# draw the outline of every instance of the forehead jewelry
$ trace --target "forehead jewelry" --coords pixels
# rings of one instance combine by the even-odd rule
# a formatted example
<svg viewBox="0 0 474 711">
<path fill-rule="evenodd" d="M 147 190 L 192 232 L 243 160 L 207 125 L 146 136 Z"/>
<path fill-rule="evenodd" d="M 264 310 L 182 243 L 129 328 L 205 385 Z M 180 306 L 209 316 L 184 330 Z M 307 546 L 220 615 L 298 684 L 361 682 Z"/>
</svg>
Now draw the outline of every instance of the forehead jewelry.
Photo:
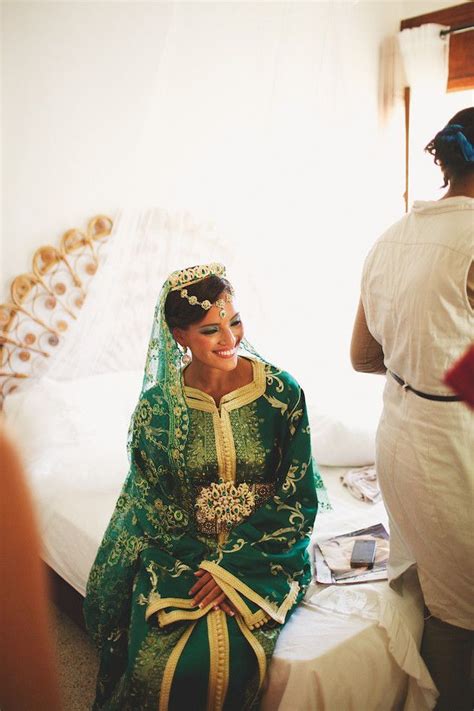
<svg viewBox="0 0 474 711">
<path fill-rule="evenodd" d="M 223 298 L 219 298 L 213 304 L 208 300 L 199 301 L 196 296 L 192 295 L 188 295 L 188 292 L 186 288 L 182 288 L 179 295 L 183 298 L 186 298 L 190 305 L 198 305 L 207 312 L 214 304 L 219 310 L 219 316 L 224 319 L 226 315 L 225 307 L 226 303 L 231 302 L 232 298 L 232 294 L 226 291 Z"/>
<path fill-rule="evenodd" d="M 226 314 L 225 305 L 232 300 L 232 294 L 226 291 L 223 297 L 216 300 L 213 304 L 208 300 L 199 301 L 196 296 L 188 294 L 186 287 L 199 282 L 211 275 L 222 277 L 226 276 L 225 266 L 217 262 L 204 265 L 200 265 L 177 271 L 172 273 L 169 278 L 169 283 L 172 291 L 180 291 L 180 296 L 187 299 L 191 306 L 197 305 L 206 311 L 214 305 L 218 308 L 220 317 L 224 318 Z"/>
</svg>

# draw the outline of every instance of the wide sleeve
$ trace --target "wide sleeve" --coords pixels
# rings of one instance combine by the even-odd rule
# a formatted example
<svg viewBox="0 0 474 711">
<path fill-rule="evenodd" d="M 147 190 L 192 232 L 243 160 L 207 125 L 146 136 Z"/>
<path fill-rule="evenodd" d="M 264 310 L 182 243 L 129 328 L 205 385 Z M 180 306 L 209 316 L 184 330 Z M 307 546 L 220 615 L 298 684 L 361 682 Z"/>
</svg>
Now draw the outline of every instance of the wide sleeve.
<svg viewBox="0 0 474 711">
<path fill-rule="evenodd" d="M 280 441 L 274 444 L 281 448 L 281 461 L 277 474 L 278 488 L 275 495 L 232 531 L 227 541 L 212 559 L 202 561 L 200 567 L 210 572 L 233 603 L 250 628 L 257 627 L 271 619 L 279 623 L 284 622 L 288 612 L 302 596 L 311 574 L 307 549 L 318 505 L 315 480 L 315 465 L 311 454 L 310 433 L 304 395 L 300 387 L 293 381 L 287 387 L 287 407 L 282 415 L 285 419 Z"/>
<path fill-rule="evenodd" d="M 156 595 L 167 596 L 173 591 L 184 597 L 192 579 L 192 574 L 205 554 L 205 548 L 193 535 L 190 512 L 186 507 L 185 484 L 181 470 L 171 464 L 168 452 L 169 418 L 166 405 L 158 387 L 142 395 L 132 418 L 130 457 L 130 470 L 98 552 L 88 580 L 84 612 L 87 628 L 100 649 L 107 640 L 124 638 L 130 622 L 132 589 L 140 558 L 149 571 L 150 589 L 156 579 L 156 569 L 162 570 L 159 589 L 154 585 Z M 185 575 L 173 577 L 176 569 Z"/>
</svg>

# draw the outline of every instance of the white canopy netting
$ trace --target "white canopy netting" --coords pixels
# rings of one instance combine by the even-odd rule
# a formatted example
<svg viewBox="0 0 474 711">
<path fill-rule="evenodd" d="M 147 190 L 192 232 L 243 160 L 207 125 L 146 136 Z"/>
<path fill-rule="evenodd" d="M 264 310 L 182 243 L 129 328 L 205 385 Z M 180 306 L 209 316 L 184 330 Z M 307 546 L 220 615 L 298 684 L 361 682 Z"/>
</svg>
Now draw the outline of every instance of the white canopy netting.
<svg viewBox="0 0 474 711">
<path fill-rule="evenodd" d="M 223 239 L 211 223 L 194 219 L 189 213 L 173 213 L 157 208 L 141 209 L 130 208 L 121 210 L 115 218 L 113 230 L 105 250 L 105 257 L 90 285 L 83 309 L 45 373 L 50 378 L 64 380 L 111 372 L 143 369 L 155 304 L 162 284 L 171 271 L 196 264 L 219 261 L 227 266 L 230 279 L 235 260 Z"/>
</svg>

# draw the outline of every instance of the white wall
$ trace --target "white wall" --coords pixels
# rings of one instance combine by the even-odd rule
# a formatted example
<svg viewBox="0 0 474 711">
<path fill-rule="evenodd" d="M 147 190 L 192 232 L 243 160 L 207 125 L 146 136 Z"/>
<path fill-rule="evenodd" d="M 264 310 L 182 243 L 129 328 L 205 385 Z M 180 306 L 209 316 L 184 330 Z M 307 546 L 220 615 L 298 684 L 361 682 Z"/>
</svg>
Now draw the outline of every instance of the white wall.
<svg viewBox="0 0 474 711">
<path fill-rule="evenodd" d="M 448 7 L 462 4 L 457 0 L 404 0 L 402 4 L 403 6 L 403 14 L 402 19 L 407 19 L 427 13 L 438 11 Z"/>
<path fill-rule="evenodd" d="M 129 201 L 194 210 L 217 220 L 267 295 L 264 318 L 250 323 L 257 346 L 320 393 L 319 409 L 353 407 L 367 396 L 366 376 L 353 375 L 348 364 L 348 344 L 363 258 L 373 240 L 402 210 L 403 148 L 380 129 L 377 113 L 378 48 L 381 38 L 398 30 L 400 19 L 456 3 L 436 2 L 356 2 L 291 3 L 7 2 L 2 3 L 3 176 L 0 293 L 5 294 L 10 278 L 29 267 L 34 249 L 46 242 L 56 242 L 64 228 L 85 225 L 87 218 L 101 211 L 113 215 L 117 207 Z M 379 385 L 371 385 L 374 403 L 379 397 Z M 351 404 L 344 395 L 347 387 L 353 392 Z"/>
<path fill-rule="evenodd" d="M 26 267 L 35 248 L 42 242 L 56 239 L 64 228 L 74 225 L 83 225 L 86 217 L 99 211 L 114 212 L 126 186 L 130 163 L 145 118 L 173 7 L 166 3 L 140 2 L 14 2 L 2 1 L 2 96 L 3 100 L 2 149 L 3 204 L 0 246 L 4 251 L 0 267 L 0 294 L 4 294 L 11 277 Z M 351 71 L 354 83 L 360 83 L 364 93 L 371 92 L 370 113 L 373 109 L 376 68 L 376 49 L 379 39 L 396 28 L 400 17 L 417 14 L 448 2 L 409 2 L 345 3 L 354 25 L 353 43 L 343 49 L 349 61 L 355 50 L 367 56 L 357 56 Z M 246 43 L 258 43 L 263 25 L 278 16 L 271 3 L 263 3 L 263 7 L 221 7 L 217 13 L 204 2 L 188 8 L 191 33 L 186 51 L 190 56 L 207 45 L 220 51 L 219 62 L 225 69 L 231 63 L 223 45 L 217 48 L 213 31 L 225 35 L 225 23 L 236 23 L 235 37 L 245 53 Z M 170 147 L 165 161 L 160 157 L 162 182 L 173 176 L 174 157 Z M 172 196 L 179 202 L 175 189 L 159 190 L 157 185 L 154 195 L 157 202 L 164 204 Z M 204 32 L 200 39 L 192 34 L 196 15 L 206 18 Z M 246 36 L 246 20 L 260 16 L 261 26 Z M 316 25 L 307 27 L 315 43 L 324 40 Z M 188 82 L 189 74 L 169 78 L 170 88 L 179 80 Z M 208 25 L 208 17 L 215 15 L 215 26 Z M 323 3 L 329 13 L 331 3 Z M 178 124 L 184 118 L 176 115 Z"/>
<path fill-rule="evenodd" d="M 2 6 L 3 18 L 3 73 L 2 80 L 4 111 L 2 128 L 3 162 L 3 193 L 2 236 L 4 261 L 2 291 L 11 277 L 28 266 L 34 249 L 46 241 L 56 241 L 63 230 L 73 226 L 83 226 L 87 218 L 99 212 L 113 212 L 120 201 L 130 162 L 156 73 L 169 6 L 155 3 L 47 2 L 4 2 Z"/>
</svg>

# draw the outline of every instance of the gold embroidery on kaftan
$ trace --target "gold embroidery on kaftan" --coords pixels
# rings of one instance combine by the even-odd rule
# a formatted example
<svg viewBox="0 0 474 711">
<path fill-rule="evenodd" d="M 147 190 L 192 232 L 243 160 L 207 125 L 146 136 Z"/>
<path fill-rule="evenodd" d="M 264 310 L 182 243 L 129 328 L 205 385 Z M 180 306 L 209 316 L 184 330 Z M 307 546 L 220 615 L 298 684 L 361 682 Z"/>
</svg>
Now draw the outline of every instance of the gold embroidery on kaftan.
<svg viewBox="0 0 474 711">
<path fill-rule="evenodd" d="M 229 678 L 229 639 L 225 613 L 221 610 L 211 610 L 207 616 L 207 624 L 210 658 L 210 666 L 207 705 L 207 711 L 221 711 L 226 696 Z"/>
<path fill-rule="evenodd" d="M 168 711 L 169 699 L 174 675 L 181 655 L 197 623 L 195 621 L 186 629 L 174 647 L 167 661 L 163 674 L 159 702 L 159 711 Z"/>
<path fill-rule="evenodd" d="M 170 644 L 175 645 L 180 639 L 182 632 L 180 629 L 171 631 L 166 637 L 158 633 L 156 629 L 150 629 L 145 639 L 137 656 L 133 677 L 133 683 L 139 693 L 142 686 L 148 689 L 148 692 L 158 696 L 162 682 L 163 675 L 168 658 L 166 653 Z"/>
<path fill-rule="evenodd" d="M 251 646 L 256 656 L 259 670 L 259 689 L 261 688 L 266 674 L 266 656 L 263 648 L 258 640 L 245 624 L 238 614 L 236 617 L 236 621 L 242 633 Z"/>
<path fill-rule="evenodd" d="M 192 413 L 191 418 L 199 417 L 200 433 L 195 435 L 187 447 L 191 462 L 193 473 L 201 466 L 201 471 L 209 461 L 213 461 L 217 458 L 219 479 L 235 483 L 238 459 L 247 463 L 247 471 L 254 474 L 264 467 L 266 450 L 261 443 L 255 400 L 265 392 L 266 383 L 265 376 L 265 367 L 263 363 L 252 361 L 253 377 L 252 382 L 229 393 L 220 400 L 220 410 L 211 396 L 195 388 L 184 386 L 186 401 Z M 212 417 L 213 439 L 210 430 L 210 413 Z M 239 451 L 238 457 L 236 447 Z"/>
<path fill-rule="evenodd" d="M 189 463 L 188 468 L 188 474 L 193 483 L 205 484 L 212 478 L 211 463 L 217 462 L 217 457 L 215 431 L 212 419 L 206 411 L 192 409 L 190 412 L 190 424 L 191 424 L 186 447 L 186 458 Z"/>
<path fill-rule="evenodd" d="M 232 411 L 229 416 L 230 420 L 236 454 L 238 475 L 238 482 L 245 481 L 249 474 L 254 478 L 259 472 L 263 472 L 265 465 L 268 452 L 263 445 L 259 427 L 257 411 L 257 403 L 254 401 L 247 405 Z"/>
</svg>

